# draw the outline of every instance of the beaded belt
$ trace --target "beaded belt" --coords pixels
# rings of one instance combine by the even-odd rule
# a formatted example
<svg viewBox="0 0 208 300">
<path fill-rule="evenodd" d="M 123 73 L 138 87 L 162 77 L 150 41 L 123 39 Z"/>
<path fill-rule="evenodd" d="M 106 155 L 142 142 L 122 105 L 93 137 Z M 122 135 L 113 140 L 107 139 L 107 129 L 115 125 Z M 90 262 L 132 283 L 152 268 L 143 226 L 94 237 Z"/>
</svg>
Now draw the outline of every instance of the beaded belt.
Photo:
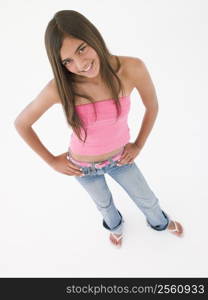
<svg viewBox="0 0 208 300">
<path fill-rule="evenodd" d="M 97 162 L 86 162 L 80 161 L 73 159 L 71 155 L 70 150 L 68 151 L 67 155 L 67 159 L 72 161 L 74 163 L 79 165 L 80 166 L 90 167 L 95 166 L 95 168 L 99 168 L 98 169 L 103 167 L 107 165 L 112 162 L 119 160 L 123 152 L 123 148 L 122 151 L 115 155 L 103 161 Z"/>
</svg>

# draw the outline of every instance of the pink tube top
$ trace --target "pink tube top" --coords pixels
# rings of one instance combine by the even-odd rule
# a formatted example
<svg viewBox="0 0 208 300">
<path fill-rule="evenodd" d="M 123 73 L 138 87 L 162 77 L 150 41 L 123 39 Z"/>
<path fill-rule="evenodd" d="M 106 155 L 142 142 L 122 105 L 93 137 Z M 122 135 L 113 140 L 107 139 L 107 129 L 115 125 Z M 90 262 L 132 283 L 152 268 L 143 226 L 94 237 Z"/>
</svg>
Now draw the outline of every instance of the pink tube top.
<svg viewBox="0 0 208 300">
<path fill-rule="evenodd" d="M 83 120 L 85 129 L 87 130 L 87 137 L 85 143 L 78 138 L 74 131 L 72 133 L 69 147 L 72 152 L 79 155 L 101 155 L 112 151 L 123 146 L 129 142 L 130 136 L 128 124 L 128 115 L 130 108 L 130 96 L 124 96 L 119 98 L 121 105 L 121 113 L 118 119 L 116 119 L 116 106 L 113 99 L 108 99 L 95 102 L 95 106 L 97 114 L 97 121 L 94 111 L 92 103 L 88 103 L 84 104 L 76 105 L 75 109 L 81 119 Z M 84 141 L 84 131 L 85 130 L 81 129 L 81 136 Z"/>
</svg>

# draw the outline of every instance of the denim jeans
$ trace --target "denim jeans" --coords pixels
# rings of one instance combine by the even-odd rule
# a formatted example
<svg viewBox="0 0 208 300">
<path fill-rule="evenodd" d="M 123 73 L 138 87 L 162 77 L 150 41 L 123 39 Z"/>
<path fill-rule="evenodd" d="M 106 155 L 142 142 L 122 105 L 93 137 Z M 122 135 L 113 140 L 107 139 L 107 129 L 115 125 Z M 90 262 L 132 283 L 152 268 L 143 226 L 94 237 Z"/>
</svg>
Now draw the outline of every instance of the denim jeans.
<svg viewBox="0 0 208 300">
<path fill-rule="evenodd" d="M 118 166 L 117 165 L 117 161 L 114 161 L 111 156 L 108 160 L 109 164 L 101 168 L 96 167 L 97 163 L 92 162 L 90 167 L 85 167 L 73 162 L 73 163 L 81 168 L 85 176 L 74 176 L 91 197 L 100 213 L 102 214 L 103 220 L 102 225 L 109 231 L 117 234 L 121 234 L 124 221 L 123 217 L 119 210 L 115 206 L 112 194 L 105 180 L 105 174 L 107 174 L 113 178 L 118 184 L 120 184 L 144 215 L 145 216 L 147 225 L 156 230 L 160 231 L 166 229 L 170 221 L 168 215 L 160 208 L 159 201 L 149 186 L 143 175 L 135 162 Z"/>
</svg>

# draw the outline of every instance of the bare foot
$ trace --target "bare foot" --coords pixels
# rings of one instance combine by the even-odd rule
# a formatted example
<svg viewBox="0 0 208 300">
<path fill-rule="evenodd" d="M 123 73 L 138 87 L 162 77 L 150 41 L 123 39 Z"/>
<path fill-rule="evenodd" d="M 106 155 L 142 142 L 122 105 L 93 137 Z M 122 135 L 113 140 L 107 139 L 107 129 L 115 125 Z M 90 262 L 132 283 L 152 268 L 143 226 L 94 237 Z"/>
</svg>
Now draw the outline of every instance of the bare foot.
<svg viewBox="0 0 208 300">
<path fill-rule="evenodd" d="M 179 222 L 175 221 L 173 221 L 171 220 L 167 228 L 168 231 L 176 235 L 177 236 L 182 236 L 183 232 L 183 228 L 181 224 Z"/>
<path fill-rule="evenodd" d="M 117 234 L 111 233 L 110 236 L 110 240 L 114 245 L 118 247 L 119 246 L 120 247 L 122 243 L 122 234 Z"/>
</svg>

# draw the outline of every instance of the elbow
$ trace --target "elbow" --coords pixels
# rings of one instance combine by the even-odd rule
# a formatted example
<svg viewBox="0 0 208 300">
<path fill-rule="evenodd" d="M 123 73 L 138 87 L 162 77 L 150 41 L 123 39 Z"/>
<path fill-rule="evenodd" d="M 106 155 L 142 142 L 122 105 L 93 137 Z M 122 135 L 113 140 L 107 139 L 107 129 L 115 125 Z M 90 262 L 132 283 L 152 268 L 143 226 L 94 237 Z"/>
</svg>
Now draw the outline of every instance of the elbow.
<svg viewBox="0 0 208 300">
<path fill-rule="evenodd" d="M 19 121 L 15 120 L 13 123 L 14 127 L 19 134 L 21 130 L 21 127 Z"/>
<path fill-rule="evenodd" d="M 20 126 L 20 119 L 19 121 L 18 117 L 14 120 L 13 124 L 16 129 L 18 129 Z"/>
<path fill-rule="evenodd" d="M 13 123 L 14 127 L 17 128 L 19 123 L 17 119 L 15 119 L 15 121 Z"/>
<path fill-rule="evenodd" d="M 158 103 L 155 107 L 156 112 L 160 111 L 159 110 L 159 107 Z"/>
<path fill-rule="evenodd" d="M 24 123 L 26 122 L 21 121 L 18 117 L 14 120 L 13 124 L 17 131 L 18 131 L 23 128 L 29 127 L 30 126 Z"/>
</svg>

